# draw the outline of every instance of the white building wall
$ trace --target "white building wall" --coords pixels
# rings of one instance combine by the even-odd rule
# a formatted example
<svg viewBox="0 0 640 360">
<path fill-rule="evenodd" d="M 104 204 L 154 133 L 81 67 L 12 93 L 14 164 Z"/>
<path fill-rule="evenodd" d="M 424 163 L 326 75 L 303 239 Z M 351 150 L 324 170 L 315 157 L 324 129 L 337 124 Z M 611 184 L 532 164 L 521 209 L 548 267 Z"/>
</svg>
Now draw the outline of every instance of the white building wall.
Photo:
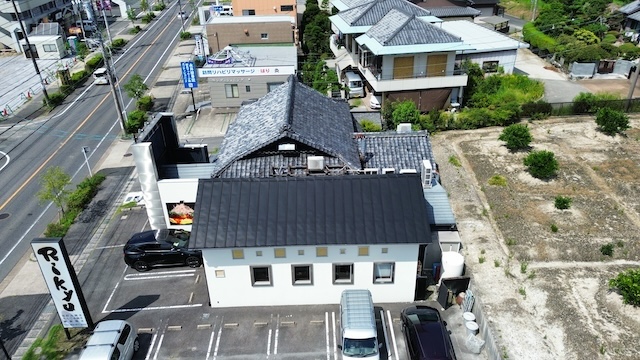
<svg viewBox="0 0 640 360">
<path fill-rule="evenodd" d="M 198 182 L 199 179 L 195 178 L 190 178 L 188 179 L 167 179 L 158 181 L 158 187 L 161 200 L 163 205 L 163 213 L 167 228 L 172 229 L 179 229 L 191 231 L 192 225 L 174 225 L 169 222 L 169 216 L 167 208 L 167 203 L 178 203 L 182 202 L 187 203 L 195 203 L 197 198 Z"/>
<path fill-rule="evenodd" d="M 414 300 L 417 268 L 418 244 L 390 244 L 386 245 L 370 245 L 368 256 L 358 256 L 358 245 L 340 245 L 328 246 L 328 257 L 316 257 L 316 246 L 303 246 L 285 247 L 286 258 L 274 258 L 274 247 L 244 248 L 244 259 L 232 259 L 232 249 L 203 249 L 203 256 L 208 289 L 212 307 L 266 306 L 287 305 L 337 304 L 344 289 L 370 289 L 375 303 L 394 302 L 410 302 Z M 395 262 L 393 283 L 373 284 L 373 269 L 376 262 Z M 354 263 L 353 284 L 333 284 L 333 264 L 343 264 Z M 292 264 L 312 264 L 312 285 L 293 285 Z M 250 266 L 267 266 L 271 265 L 271 286 L 252 286 Z M 387 253 L 383 253 L 383 248 L 387 248 Z M 257 252 L 261 252 L 261 256 L 257 256 Z"/>
<path fill-rule="evenodd" d="M 467 54 L 459 55 L 460 59 L 464 60 L 468 59 L 482 67 L 483 62 L 490 61 L 498 61 L 500 66 L 504 68 L 505 74 L 512 74 L 515 65 L 517 54 L 517 48 L 512 50 L 499 51 L 493 52 L 489 52 L 473 54 Z"/>
</svg>

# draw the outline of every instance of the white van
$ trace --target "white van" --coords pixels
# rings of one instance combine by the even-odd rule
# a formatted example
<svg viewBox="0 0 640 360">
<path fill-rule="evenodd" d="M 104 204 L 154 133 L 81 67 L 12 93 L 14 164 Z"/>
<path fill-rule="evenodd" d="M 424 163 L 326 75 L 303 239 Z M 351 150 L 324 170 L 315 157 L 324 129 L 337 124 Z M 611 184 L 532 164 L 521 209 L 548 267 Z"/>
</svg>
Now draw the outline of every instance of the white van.
<svg viewBox="0 0 640 360">
<path fill-rule="evenodd" d="M 341 323 L 341 343 L 340 347 L 343 360 L 354 360 L 358 359 L 379 360 L 379 350 L 380 346 L 377 340 L 377 331 L 373 303 L 371 294 L 369 290 L 344 290 L 342 293 L 340 309 Z"/>
<path fill-rule="evenodd" d="M 109 76 L 106 68 L 99 68 L 94 71 L 93 76 L 94 80 L 94 84 L 99 85 L 108 85 L 109 83 Z"/>
<path fill-rule="evenodd" d="M 348 89 L 346 96 L 347 98 L 364 97 L 365 95 L 362 77 L 358 73 L 351 71 L 345 72 L 343 80 L 345 85 Z"/>
</svg>

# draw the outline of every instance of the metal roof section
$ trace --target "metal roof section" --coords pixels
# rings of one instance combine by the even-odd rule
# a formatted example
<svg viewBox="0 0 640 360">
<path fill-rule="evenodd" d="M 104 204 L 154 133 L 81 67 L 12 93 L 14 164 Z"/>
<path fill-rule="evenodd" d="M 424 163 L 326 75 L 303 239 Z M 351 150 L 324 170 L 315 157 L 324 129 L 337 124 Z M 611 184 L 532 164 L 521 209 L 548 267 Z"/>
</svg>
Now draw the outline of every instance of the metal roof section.
<svg viewBox="0 0 640 360">
<path fill-rule="evenodd" d="M 439 27 L 448 32 L 461 37 L 463 42 L 471 48 L 465 49 L 463 53 L 483 53 L 492 51 L 516 50 L 520 48 L 528 48 L 529 44 L 518 41 L 503 34 L 467 20 L 451 21 L 443 22 L 435 26 Z"/>
<path fill-rule="evenodd" d="M 63 35 L 64 33 L 59 23 L 55 22 L 50 23 L 41 23 L 32 29 L 28 36 L 30 37 L 41 36 L 54 36 Z"/>
<path fill-rule="evenodd" d="M 332 100 L 298 81 L 294 76 L 290 76 L 287 82 L 251 104 L 241 107 L 235 122 L 230 126 L 221 146 L 218 158 L 212 177 L 218 177 L 236 161 L 251 158 L 259 154 L 260 150 L 270 145 L 277 147 L 278 142 L 295 142 L 311 148 L 315 152 L 339 159 L 344 165 L 354 169 L 361 168 L 357 146 L 351 135 L 355 129 L 347 102 Z"/>
<path fill-rule="evenodd" d="M 294 66 L 297 70 L 297 50 L 296 45 L 292 44 L 275 44 L 268 46 L 246 46 L 240 45 L 228 46 L 224 48 L 217 53 L 208 57 L 207 63 L 202 67 L 206 69 L 215 68 L 265 66 Z"/>
<path fill-rule="evenodd" d="M 364 244 L 423 244 L 431 242 L 430 228 L 427 219 L 427 209 L 419 176 L 414 174 L 364 175 L 285 177 L 235 179 L 208 179 L 199 181 L 195 214 L 190 243 L 190 248 L 236 248 L 278 246 L 299 246 Z"/>
<path fill-rule="evenodd" d="M 355 134 L 361 154 L 363 155 L 365 168 L 393 168 L 397 172 L 404 169 L 408 170 L 413 169 L 419 173 L 422 168 L 422 160 L 429 160 L 432 164 L 432 169 L 436 169 L 436 166 L 428 132 L 424 131 L 405 133 L 399 133 L 392 131 L 387 132 L 367 133 Z"/>
<path fill-rule="evenodd" d="M 640 11 L 637 11 L 633 13 L 628 15 L 627 18 L 630 19 L 638 21 L 640 21 Z"/>
<path fill-rule="evenodd" d="M 330 3 L 340 11 L 359 6 L 363 4 L 375 1 L 377 0 L 330 0 Z"/>
<path fill-rule="evenodd" d="M 453 17 L 475 17 L 480 15 L 481 11 L 471 7 L 447 6 L 446 7 L 430 8 L 425 8 L 431 12 L 433 16 L 442 18 Z"/>
<path fill-rule="evenodd" d="M 640 0 L 635 0 L 625 5 L 618 9 L 618 11 L 624 14 L 631 14 L 636 12 L 640 10 Z"/>
<path fill-rule="evenodd" d="M 427 205 L 427 215 L 429 224 L 437 228 L 456 228 L 456 222 L 454 214 L 451 207 L 447 192 L 440 184 L 436 183 L 430 188 L 426 188 L 423 190 Z"/>
<path fill-rule="evenodd" d="M 419 17 L 424 17 L 432 15 L 429 11 L 413 4 L 405 0 L 379 0 L 365 3 L 361 5 L 341 11 L 337 14 L 329 18 L 343 33 L 364 33 L 367 28 L 375 25 L 393 9 L 401 11 L 409 15 L 413 15 Z M 358 27 L 359 32 L 353 30 Z"/>
<path fill-rule="evenodd" d="M 215 163 L 190 163 L 188 164 L 171 164 L 161 165 L 158 170 L 161 179 L 174 179 L 197 178 L 203 179 L 212 177 L 211 175 L 215 168 Z"/>
</svg>

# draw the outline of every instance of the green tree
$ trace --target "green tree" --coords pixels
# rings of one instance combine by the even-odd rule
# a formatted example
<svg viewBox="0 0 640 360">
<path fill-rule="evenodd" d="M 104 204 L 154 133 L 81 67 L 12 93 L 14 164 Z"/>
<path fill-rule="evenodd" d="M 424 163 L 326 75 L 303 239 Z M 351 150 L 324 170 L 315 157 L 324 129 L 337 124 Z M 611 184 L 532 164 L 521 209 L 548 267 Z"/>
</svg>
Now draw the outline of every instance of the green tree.
<svg viewBox="0 0 640 360">
<path fill-rule="evenodd" d="M 617 277 L 609 281 L 610 288 L 617 289 L 622 296 L 625 304 L 629 304 L 635 306 L 640 306 L 640 269 L 630 269 L 625 272 L 619 273 Z"/>
<path fill-rule="evenodd" d="M 89 51 L 85 43 L 83 42 L 78 42 L 76 46 L 76 54 L 77 58 L 81 61 L 84 61 L 87 56 L 89 53 Z"/>
<path fill-rule="evenodd" d="M 394 110 L 391 116 L 394 127 L 401 123 L 420 124 L 420 112 L 413 101 L 407 100 L 401 102 L 396 105 Z"/>
<path fill-rule="evenodd" d="M 629 124 L 629 120 L 627 115 L 621 111 L 615 110 L 605 107 L 599 109 L 596 114 L 596 118 L 595 121 L 599 129 L 604 133 L 608 135 L 613 136 L 626 130 L 630 128 Z"/>
<path fill-rule="evenodd" d="M 462 66 L 468 76 L 468 81 L 467 86 L 465 90 L 465 94 L 464 101 L 463 105 L 466 106 L 468 101 L 470 100 L 477 89 L 484 80 L 484 74 L 482 70 L 478 64 L 474 63 L 469 60 L 465 60 Z"/>
<path fill-rule="evenodd" d="M 135 10 L 131 7 L 129 7 L 126 12 L 128 18 L 131 22 L 133 26 L 136 19 L 136 15 Z"/>
<path fill-rule="evenodd" d="M 508 126 L 503 130 L 498 139 L 506 142 L 506 147 L 510 150 L 514 151 L 515 150 L 527 149 L 533 139 L 533 138 L 527 125 L 519 124 L 513 124 Z"/>
<path fill-rule="evenodd" d="M 37 194 L 37 196 L 41 203 L 52 201 L 59 209 L 62 215 L 64 216 L 65 210 L 70 192 L 70 191 L 65 188 L 70 184 L 71 177 L 67 174 L 60 167 L 56 166 L 47 169 L 40 179 L 41 188 Z"/>
<path fill-rule="evenodd" d="M 149 5 L 148 0 L 140 0 L 140 8 L 143 13 L 147 13 L 149 9 Z"/>
<path fill-rule="evenodd" d="M 368 119 L 364 119 L 359 122 L 362 127 L 363 132 L 380 132 L 381 130 L 381 126 Z"/>
<path fill-rule="evenodd" d="M 144 93 L 148 90 L 148 86 L 144 82 L 142 78 L 139 74 L 134 74 L 127 83 L 123 86 L 128 96 L 137 100 L 138 100 L 144 96 Z"/>
<path fill-rule="evenodd" d="M 536 178 L 541 179 L 548 179 L 556 175 L 557 170 L 559 169 L 559 164 L 555 157 L 554 152 L 543 150 L 541 151 L 533 151 L 526 157 L 525 157 L 523 162 L 528 168 L 529 173 Z"/>
</svg>

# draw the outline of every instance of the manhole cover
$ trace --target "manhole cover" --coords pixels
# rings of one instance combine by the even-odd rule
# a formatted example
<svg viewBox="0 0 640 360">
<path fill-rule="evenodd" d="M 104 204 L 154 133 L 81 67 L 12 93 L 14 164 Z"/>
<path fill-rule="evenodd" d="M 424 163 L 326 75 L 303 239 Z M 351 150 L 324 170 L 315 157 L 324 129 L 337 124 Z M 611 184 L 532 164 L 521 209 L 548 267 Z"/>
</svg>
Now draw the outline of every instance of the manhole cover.
<svg viewBox="0 0 640 360">
<path fill-rule="evenodd" d="M 122 156 L 127 157 L 128 157 L 133 155 L 130 153 L 126 153 Z"/>
<path fill-rule="evenodd" d="M 1 213 L 0 216 L 0 220 L 2 220 L 7 218 L 11 215 L 7 213 Z"/>
</svg>

